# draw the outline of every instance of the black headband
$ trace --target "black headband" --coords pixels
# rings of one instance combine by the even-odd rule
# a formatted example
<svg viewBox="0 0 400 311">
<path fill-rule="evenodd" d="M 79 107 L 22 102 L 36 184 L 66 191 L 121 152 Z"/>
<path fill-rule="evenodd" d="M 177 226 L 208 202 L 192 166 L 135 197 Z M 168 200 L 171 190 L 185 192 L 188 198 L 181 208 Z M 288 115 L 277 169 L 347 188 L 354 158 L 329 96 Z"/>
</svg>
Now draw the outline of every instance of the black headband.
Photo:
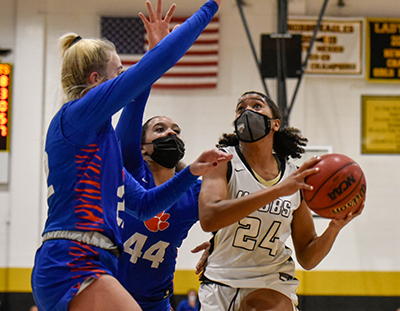
<svg viewBox="0 0 400 311">
<path fill-rule="evenodd" d="M 69 47 L 70 48 L 71 47 L 81 40 L 83 39 L 79 36 L 77 36 L 72 42 Z"/>
</svg>

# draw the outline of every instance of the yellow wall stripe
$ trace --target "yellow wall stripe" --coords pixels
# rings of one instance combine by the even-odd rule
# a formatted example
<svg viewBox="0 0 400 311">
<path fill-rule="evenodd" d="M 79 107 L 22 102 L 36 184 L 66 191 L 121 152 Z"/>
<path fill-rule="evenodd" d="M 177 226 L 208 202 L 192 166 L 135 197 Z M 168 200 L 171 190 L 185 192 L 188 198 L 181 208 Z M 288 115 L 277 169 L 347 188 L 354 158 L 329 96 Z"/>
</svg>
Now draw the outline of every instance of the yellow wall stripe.
<svg viewBox="0 0 400 311">
<path fill-rule="evenodd" d="M 400 297 L 400 272 L 352 271 L 307 271 L 297 270 L 296 275 L 300 282 L 300 285 L 297 293 L 300 295 L 311 296 L 396 296 Z M 31 292 L 30 278 L 32 269 L 28 268 L 0 268 L 0 292 Z M 200 283 L 197 276 L 193 270 L 177 270 L 175 274 L 174 283 L 175 286 L 174 291 L 176 295 L 185 295 L 189 289 L 193 288 L 197 289 Z"/>
<path fill-rule="evenodd" d="M 199 288 L 200 282 L 198 278 L 198 275 L 196 275 L 194 270 L 177 270 L 175 271 L 174 280 L 174 294 L 179 295 L 186 295 L 189 290 L 191 289 L 195 289 L 197 290 Z"/>
<path fill-rule="evenodd" d="M 298 295 L 311 296 L 400 296 L 400 272 L 351 271 L 309 271 L 297 270 L 296 277 L 301 282 L 297 292 Z M 192 270 L 177 270 L 175 273 L 175 294 L 181 295 L 186 294 L 190 288 L 198 288 L 199 284 L 197 276 Z"/>
<path fill-rule="evenodd" d="M 7 276 L 6 271 L 8 271 L 4 268 L 0 268 L 0 292 L 5 292 L 7 287 Z"/>
<path fill-rule="evenodd" d="M 353 296 L 400 296 L 400 272 L 353 271 L 296 271 L 296 277 L 300 280 L 300 285 L 297 293 L 300 295 L 310 295 Z"/>
<path fill-rule="evenodd" d="M 31 276 L 32 268 L 0 268 L 0 292 L 32 292 L 31 287 Z"/>
</svg>

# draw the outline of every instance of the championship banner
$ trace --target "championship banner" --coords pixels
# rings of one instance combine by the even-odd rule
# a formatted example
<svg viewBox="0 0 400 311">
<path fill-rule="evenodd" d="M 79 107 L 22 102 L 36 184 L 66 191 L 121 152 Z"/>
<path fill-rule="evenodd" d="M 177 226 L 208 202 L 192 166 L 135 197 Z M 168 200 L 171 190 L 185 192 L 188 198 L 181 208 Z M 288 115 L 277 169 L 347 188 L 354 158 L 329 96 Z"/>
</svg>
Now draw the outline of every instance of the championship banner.
<svg viewBox="0 0 400 311">
<path fill-rule="evenodd" d="M 367 67 L 367 80 L 373 82 L 400 82 L 400 19 L 366 19 L 367 28 L 366 34 L 367 40 L 366 49 Z"/>
<path fill-rule="evenodd" d="M 313 74 L 358 75 L 362 74 L 362 43 L 363 19 L 336 19 L 324 19 L 321 23 L 314 42 L 305 72 Z M 302 62 L 304 63 L 313 35 L 317 23 L 317 19 L 301 18 L 289 18 L 288 23 L 288 29 L 290 33 L 302 35 Z"/>
<path fill-rule="evenodd" d="M 362 96 L 362 154 L 400 154 L 400 96 Z"/>
</svg>

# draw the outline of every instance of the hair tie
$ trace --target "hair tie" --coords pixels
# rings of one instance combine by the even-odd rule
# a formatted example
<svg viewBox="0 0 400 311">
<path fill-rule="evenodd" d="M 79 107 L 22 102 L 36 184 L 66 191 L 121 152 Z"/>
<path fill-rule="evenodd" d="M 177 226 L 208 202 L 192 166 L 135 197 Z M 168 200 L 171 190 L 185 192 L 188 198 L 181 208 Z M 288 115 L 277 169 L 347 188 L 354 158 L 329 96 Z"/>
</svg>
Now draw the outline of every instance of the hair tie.
<svg viewBox="0 0 400 311">
<path fill-rule="evenodd" d="M 79 36 L 77 36 L 72 42 L 69 47 L 69 48 L 76 44 L 77 43 L 81 40 L 83 39 Z"/>
</svg>

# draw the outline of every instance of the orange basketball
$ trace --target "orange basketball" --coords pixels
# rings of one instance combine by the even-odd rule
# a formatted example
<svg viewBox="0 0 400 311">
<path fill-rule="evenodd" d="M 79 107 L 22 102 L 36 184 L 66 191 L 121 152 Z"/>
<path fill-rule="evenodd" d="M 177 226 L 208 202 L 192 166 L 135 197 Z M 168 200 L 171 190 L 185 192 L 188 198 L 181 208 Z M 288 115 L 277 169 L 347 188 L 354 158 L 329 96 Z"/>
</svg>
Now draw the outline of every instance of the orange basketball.
<svg viewBox="0 0 400 311">
<path fill-rule="evenodd" d="M 303 190 L 303 196 L 305 201 L 311 210 L 322 217 L 340 219 L 345 218 L 350 211 L 356 211 L 365 200 L 366 190 L 366 182 L 365 177 L 361 168 L 353 159 L 341 154 L 327 154 L 322 156 L 320 161 L 314 166 L 319 167 L 320 171 L 306 178 L 305 182 L 314 187 L 314 191 Z"/>
</svg>

